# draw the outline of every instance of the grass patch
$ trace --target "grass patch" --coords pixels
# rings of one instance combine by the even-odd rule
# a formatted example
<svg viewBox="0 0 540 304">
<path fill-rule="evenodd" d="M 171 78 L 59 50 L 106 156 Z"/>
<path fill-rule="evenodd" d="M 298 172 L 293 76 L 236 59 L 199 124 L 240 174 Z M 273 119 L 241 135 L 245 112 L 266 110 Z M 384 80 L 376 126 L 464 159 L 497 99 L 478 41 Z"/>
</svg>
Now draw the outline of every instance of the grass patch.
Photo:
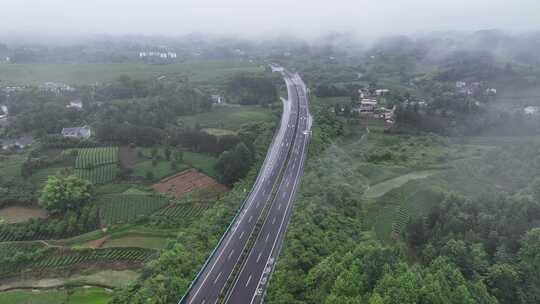
<svg viewBox="0 0 540 304">
<path fill-rule="evenodd" d="M 26 153 L 22 154 L 0 155 L 0 179 L 3 181 L 10 181 L 22 178 L 21 173 L 21 168 L 27 157 Z"/>
<path fill-rule="evenodd" d="M 133 234 L 129 234 L 119 238 L 112 238 L 108 240 L 101 246 L 105 248 L 110 247 L 138 247 L 143 248 L 154 249 L 159 250 L 165 248 L 168 242 L 168 239 L 164 237 L 156 237 L 148 236 Z"/>
<path fill-rule="evenodd" d="M 0 293 L 0 303 L 21 304 L 51 304 L 66 303 L 67 297 L 67 290 L 48 290 L 46 291 L 33 292 L 31 291 L 14 291 L 4 292 Z"/>
<path fill-rule="evenodd" d="M 209 134 L 216 136 L 220 136 L 235 135 L 238 133 L 236 132 L 231 130 L 215 128 L 206 128 L 202 130 Z"/>
<path fill-rule="evenodd" d="M 201 128 L 208 129 L 223 129 L 235 131 L 239 129 L 244 124 L 252 122 L 271 121 L 272 119 L 272 112 L 270 109 L 257 106 L 221 106 L 219 107 L 214 107 L 211 111 L 189 116 L 183 116 L 179 117 L 179 121 L 181 121 L 186 125 L 194 127 L 198 124 Z"/>
<path fill-rule="evenodd" d="M 168 176 L 172 175 L 178 172 L 185 170 L 189 168 L 189 166 L 181 163 L 177 164 L 176 170 L 172 170 L 170 161 L 162 160 L 159 161 L 154 165 L 151 160 L 146 160 L 136 164 L 134 168 L 133 175 L 144 178 L 146 177 L 147 172 L 152 172 L 153 176 L 153 181 L 156 181 Z"/>
<path fill-rule="evenodd" d="M 21 304 L 57 304 L 61 303 L 68 304 L 106 304 L 112 297 L 112 293 L 109 292 L 102 288 L 98 288 L 94 287 L 90 288 L 85 288 L 81 287 L 72 289 L 64 290 L 27 291 L 12 291 L 0 293 L 0 303 Z"/>
<path fill-rule="evenodd" d="M 374 185 L 367 189 L 364 195 L 367 198 L 377 198 L 382 196 L 388 192 L 396 188 L 400 187 L 411 180 L 422 179 L 426 178 L 436 173 L 435 171 L 416 171 L 418 172 L 413 172 L 397 177 L 390 179 L 380 183 Z"/>
<path fill-rule="evenodd" d="M 95 187 L 96 194 L 115 194 L 122 193 L 133 187 L 134 184 L 124 183 L 107 183 L 109 184 L 99 185 Z"/>
<path fill-rule="evenodd" d="M 65 169 L 70 169 L 66 167 L 48 167 L 50 168 L 45 168 L 37 170 L 36 172 L 31 175 L 29 179 L 32 184 L 37 188 L 35 189 L 41 189 L 45 184 L 49 176 L 52 176 L 57 174 L 61 171 Z"/>
<path fill-rule="evenodd" d="M 196 169 L 212 177 L 217 178 L 218 174 L 215 168 L 218 161 L 216 157 L 204 154 L 191 152 L 185 152 L 183 157 L 183 161 L 187 164 Z"/>
<path fill-rule="evenodd" d="M 102 288 L 80 288 L 70 291 L 68 299 L 68 303 L 79 304 L 107 304 L 112 297 L 111 293 Z"/>
</svg>

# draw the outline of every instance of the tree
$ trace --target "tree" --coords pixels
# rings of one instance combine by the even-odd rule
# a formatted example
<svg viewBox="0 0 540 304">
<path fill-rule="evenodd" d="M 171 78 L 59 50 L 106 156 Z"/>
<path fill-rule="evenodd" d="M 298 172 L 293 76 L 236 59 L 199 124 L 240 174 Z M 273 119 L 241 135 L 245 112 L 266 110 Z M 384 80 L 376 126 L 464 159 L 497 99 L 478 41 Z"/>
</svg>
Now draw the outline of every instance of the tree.
<svg viewBox="0 0 540 304">
<path fill-rule="evenodd" d="M 172 150 L 171 150 L 170 146 L 166 146 L 164 150 L 164 156 L 167 161 L 169 161 L 171 157 Z"/>
<path fill-rule="evenodd" d="M 154 146 L 151 150 L 151 156 L 152 158 L 156 158 L 158 154 L 158 149 L 155 147 Z"/>
<path fill-rule="evenodd" d="M 538 275 L 540 272 L 540 228 L 535 228 L 527 232 L 521 243 L 521 248 L 519 252 L 520 267 L 524 275 L 523 280 L 525 283 L 524 292 L 525 290 L 526 303 L 540 303 L 540 278 Z"/>
<path fill-rule="evenodd" d="M 177 162 L 173 161 L 170 162 L 170 167 L 171 171 L 172 171 L 176 172 L 178 169 L 178 167 Z"/>
<path fill-rule="evenodd" d="M 81 179 L 73 175 L 67 176 L 49 176 L 45 185 L 41 192 L 39 200 L 40 205 L 52 213 L 64 213 L 69 210 L 77 210 L 90 200 L 92 187 L 91 183 L 85 179 Z"/>
<path fill-rule="evenodd" d="M 485 281 L 491 292 L 502 304 L 506 304 L 520 303 L 519 293 L 520 295 L 520 276 L 513 266 L 508 264 L 495 264 L 489 268 L 487 276 Z"/>
<path fill-rule="evenodd" d="M 241 142 L 231 151 L 226 151 L 221 154 L 218 161 L 216 168 L 220 172 L 223 182 L 230 185 L 246 175 L 249 170 L 252 163 L 252 157 L 251 152 L 243 142 Z"/>
<path fill-rule="evenodd" d="M 181 149 L 177 148 L 174 153 L 174 159 L 178 162 L 183 162 L 184 153 Z"/>
</svg>

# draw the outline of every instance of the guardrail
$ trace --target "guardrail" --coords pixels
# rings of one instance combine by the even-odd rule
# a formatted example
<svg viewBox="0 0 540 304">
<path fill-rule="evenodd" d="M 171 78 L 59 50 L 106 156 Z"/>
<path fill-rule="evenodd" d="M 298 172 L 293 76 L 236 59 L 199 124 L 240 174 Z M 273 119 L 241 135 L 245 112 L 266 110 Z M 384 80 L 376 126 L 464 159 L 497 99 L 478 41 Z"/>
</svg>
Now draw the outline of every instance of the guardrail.
<svg viewBox="0 0 540 304">
<path fill-rule="evenodd" d="M 214 257 L 216 252 L 223 242 L 223 241 L 227 236 L 232 227 L 235 223 L 238 217 L 244 210 L 245 205 L 251 196 L 256 186 L 260 181 L 264 169 L 269 161 L 272 149 L 275 143 L 277 135 L 280 133 L 281 127 L 286 126 L 283 123 L 284 116 L 279 127 L 274 135 L 263 163 L 255 181 L 251 189 L 225 231 L 215 247 L 206 260 L 194 279 L 188 287 L 185 292 L 181 299 L 179 300 L 178 304 L 183 304 L 187 295 L 190 293 L 193 286 L 197 283 L 200 278 L 201 274 L 205 271 L 209 263 Z M 284 110 L 286 105 L 284 104 Z"/>
</svg>

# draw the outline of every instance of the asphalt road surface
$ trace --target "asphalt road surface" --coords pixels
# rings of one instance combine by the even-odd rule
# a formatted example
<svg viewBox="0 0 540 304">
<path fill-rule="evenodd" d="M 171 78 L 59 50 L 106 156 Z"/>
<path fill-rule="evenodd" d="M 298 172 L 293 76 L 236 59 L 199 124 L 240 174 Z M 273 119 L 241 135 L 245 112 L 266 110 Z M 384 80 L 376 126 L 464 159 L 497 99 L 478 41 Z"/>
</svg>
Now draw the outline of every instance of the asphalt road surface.
<svg viewBox="0 0 540 304">
<path fill-rule="evenodd" d="M 296 192 L 300 184 L 309 140 L 311 121 L 308 106 L 307 92 L 304 84 L 298 75 L 294 75 L 292 79 L 299 101 L 299 119 L 291 154 L 282 179 L 273 202 L 254 245 L 235 282 L 228 296 L 226 303 L 262 303 L 265 290 L 280 250 L 292 211 L 292 207 Z"/>
<path fill-rule="evenodd" d="M 286 226 L 283 222 L 290 216 L 290 208 L 300 175 L 299 170 L 303 166 L 304 152 L 308 136 L 304 131 L 307 129 L 308 117 L 307 99 L 305 93 L 305 88 L 298 76 L 284 71 L 282 74 L 288 88 L 288 101 L 284 101 L 284 109 L 279 129 L 274 138 L 257 179 L 243 206 L 241 211 L 232 226 L 225 234 L 221 242 L 193 285 L 180 302 L 192 304 L 205 304 L 216 303 L 227 282 L 240 258 L 250 236 L 254 231 L 255 226 L 266 204 L 271 202 L 272 206 L 269 214 L 274 214 L 276 226 L 263 231 L 274 230 L 272 236 L 268 236 L 268 241 L 274 244 L 273 249 L 264 251 L 276 256 L 284 234 Z M 274 207 L 277 200 L 281 200 L 283 195 L 289 200 L 276 211 Z M 274 201 L 270 201 L 274 187 L 278 187 L 278 196 Z M 245 301 L 235 302 L 231 299 L 230 303 L 249 303 L 249 300 Z M 283 178 L 279 184 L 281 174 Z M 297 140 L 303 148 L 299 147 Z M 290 156 L 291 161 L 287 162 Z M 286 212 L 281 215 L 281 211 Z M 279 220 L 275 216 L 280 216 Z M 253 282 L 254 287 L 257 282 Z"/>
</svg>

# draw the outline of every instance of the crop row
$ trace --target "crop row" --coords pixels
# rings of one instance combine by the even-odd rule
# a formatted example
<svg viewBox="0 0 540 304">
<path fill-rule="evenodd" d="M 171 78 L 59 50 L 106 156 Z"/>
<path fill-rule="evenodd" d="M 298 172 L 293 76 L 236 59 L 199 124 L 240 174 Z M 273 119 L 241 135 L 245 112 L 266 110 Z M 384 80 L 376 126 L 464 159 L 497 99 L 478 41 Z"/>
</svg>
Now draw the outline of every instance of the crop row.
<svg viewBox="0 0 540 304">
<path fill-rule="evenodd" d="M 0 226 L 0 242 L 23 241 L 29 241 L 41 239 L 48 239 L 51 234 L 46 231 L 25 231 L 21 229 L 12 228 L 13 225 L 21 225 L 19 224 L 12 224 Z"/>
<path fill-rule="evenodd" d="M 20 252 L 32 252 L 44 247 L 45 247 L 45 244 L 38 242 L 4 242 L 0 244 L 0 259 L 12 257 L 15 253 Z"/>
<path fill-rule="evenodd" d="M 106 164 L 116 164 L 118 161 L 118 147 L 99 147 L 95 148 L 87 148 L 79 149 L 75 164 L 75 169 L 85 169 Z"/>
<path fill-rule="evenodd" d="M 101 198 L 99 204 L 102 223 L 107 225 L 132 222 L 142 217 L 147 216 L 168 205 L 169 203 L 169 199 L 160 196 L 148 195 L 109 195 Z"/>
<path fill-rule="evenodd" d="M 156 215 L 159 216 L 169 217 L 182 218 L 192 218 L 200 216 L 204 211 L 208 209 L 208 205 L 203 205 L 181 204 L 176 204 L 176 205 L 168 207 L 159 211 Z"/>
<path fill-rule="evenodd" d="M 46 255 L 29 261 L 0 264 L 0 275 L 4 275 L 28 270 L 38 270 L 74 266 L 85 263 L 116 262 L 124 262 L 141 263 L 147 261 L 155 256 L 156 251 L 151 249 L 139 248 L 131 247 L 133 248 L 109 248 L 89 250 L 79 251 L 65 251 L 59 250 L 52 252 L 49 251 Z"/>
<path fill-rule="evenodd" d="M 118 172 L 118 166 L 115 164 L 111 164 L 107 165 L 102 165 L 89 169 L 76 169 L 75 172 L 78 177 L 86 179 L 95 184 L 103 184 L 111 181 L 115 179 Z"/>
</svg>

